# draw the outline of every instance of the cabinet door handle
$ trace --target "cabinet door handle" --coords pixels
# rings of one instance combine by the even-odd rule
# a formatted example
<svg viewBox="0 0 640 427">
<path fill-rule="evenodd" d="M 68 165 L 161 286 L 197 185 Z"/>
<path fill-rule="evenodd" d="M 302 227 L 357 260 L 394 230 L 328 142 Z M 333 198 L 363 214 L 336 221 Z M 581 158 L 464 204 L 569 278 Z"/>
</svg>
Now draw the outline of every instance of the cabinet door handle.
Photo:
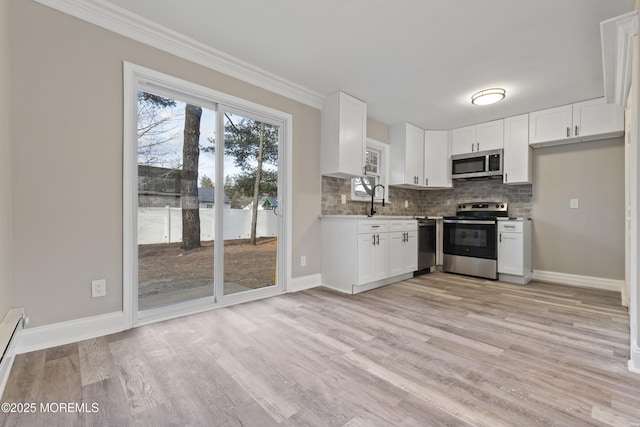
<svg viewBox="0 0 640 427">
<path fill-rule="evenodd" d="M 502 233 L 499 233 L 499 242 L 503 241 L 502 240 Z"/>
<path fill-rule="evenodd" d="M 378 233 L 377 237 L 377 241 L 376 244 L 379 245 L 380 244 L 379 235 Z"/>
<path fill-rule="evenodd" d="M 508 173 L 505 173 L 505 175 L 504 182 L 507 183 L 508 181 Z"/>
<path fill-rule="evenodd" d="M 579 132 L 579 129 L 577 125 L 575 127 L 575 136 L 578 136 Z"/>
<path fill-rule="evenodd" d="M 376 244 L 375 241 L 375 235 L 372 235 L 372 244 L 375 245 Z"/>
<path fill-rule="evenodd" d="M 472 152 L 476 151 L 474 149 L 474 145 L 476 144 L 472 143 Z"/>
<path fill-rule="evenodd" d="M 479 142 L 477 142 L 476 146 L 477 144 L 477 148 L 476 151 L 480 151 L 479 148 Z"/>
<path fill-rule="evenodd" d="M 565 128 L 567 129 L 567 137 L 570 137 L 570 127 Z"/>
<path fill-rule="evenodd" d="M 429 179 L 427 178 L 425 178 L 425 186 L 428 186 Z"/>
</svg>

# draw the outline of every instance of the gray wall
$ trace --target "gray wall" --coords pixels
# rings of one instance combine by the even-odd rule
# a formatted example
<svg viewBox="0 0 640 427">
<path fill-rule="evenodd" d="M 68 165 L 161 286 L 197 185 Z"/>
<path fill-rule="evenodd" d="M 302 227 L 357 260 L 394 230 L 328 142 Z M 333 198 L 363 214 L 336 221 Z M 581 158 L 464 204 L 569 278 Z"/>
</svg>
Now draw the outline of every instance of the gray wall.
<svg viewBox="0 0 640 427">
<path fill-rule="evenodd" d="M 533 201 L 533 269 L 539 270 L 623 280 L 624 272 L 624 138 L 606 140 L 535 149 L 533 163 L 534 170 Z M 579 209 L 570 209 L 571 198 L 579 198 Z"/>
<path fill-rule="evenodd" d="M 319 166 L 320 111 L 310 107 L 144 45 L 30 1 L 12 0 L 10 14 L 12 76 L 13 190 L 13 263 L 14 299 L 17 304 L 28 306 L 32 327 L 122 310 L 122 226 L 123 89 L 122 62 L 128 61 L 273 108 L 293 114 L 293 240 L 292 254 L 294 261 L 306 254 L 306 268 L 292 262 L 294 277 L 320 273 L 319 224 L 321 189 Z M 91 299 L 90 280 L 107 278 L 107 298 Z"/>
<path fill-rule="evenodd" d="M 3 318 L 8 308 L 12 306 L 11 267 L 11 214 L 12 204 L 11 199 L 12 195 L 11 184 L 11 155 L 10 132 L 11 114 L 9 88 L 10 90 L 9 69 L 9 0 L 0 0 L 0 201 L 0 248 L 0 320 Z"/>
</svg>

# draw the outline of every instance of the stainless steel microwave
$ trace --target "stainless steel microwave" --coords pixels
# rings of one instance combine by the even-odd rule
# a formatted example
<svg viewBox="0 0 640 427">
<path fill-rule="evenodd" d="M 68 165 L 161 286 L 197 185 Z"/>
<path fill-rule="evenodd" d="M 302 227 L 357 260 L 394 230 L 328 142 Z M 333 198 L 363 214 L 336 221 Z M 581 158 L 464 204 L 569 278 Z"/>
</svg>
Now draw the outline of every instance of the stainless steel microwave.
<svg viewBox="0 0 640 427">
<path fill-rule="evenodd" d="M 452 179 L 468 179 L 489 177 L 492 178 L 500 178 L 503 174 L 503 149 L 492 150 L 454 155 L 451 158 L 451 169 Z"/>
</svg>

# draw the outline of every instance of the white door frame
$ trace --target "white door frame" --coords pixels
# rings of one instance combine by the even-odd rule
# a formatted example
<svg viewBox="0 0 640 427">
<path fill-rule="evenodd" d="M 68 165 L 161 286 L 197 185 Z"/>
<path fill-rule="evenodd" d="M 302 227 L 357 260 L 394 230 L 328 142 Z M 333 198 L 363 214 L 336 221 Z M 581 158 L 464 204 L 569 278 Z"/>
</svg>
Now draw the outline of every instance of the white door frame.
<svg viewBox="0 0 640 427">
<path fill-rule="evenodd" d="M 123 217 L 123 311 L 127 328 L 195 313 L 250 300 L 262 298 L 286 291 L 286 284 L 291 282 L 292 212 L 291 202 L 292 192 L 292 149 L 292 115 L 140 66 L 125 61 L 123 65 L 124 89 Z M 276 286 L 224 296 L 219 295 L 148 310 L 141 317 L 137 309 L 137 266 L 138 260 L 137 243 L 137 94 L 139 89 L 146 89 L 162 95 L 173 96 L 216 111 L 216 135 L 224 135 L 221 115 L 218 110 L 231 112 L 279 126 L 280 154 L 278 164 L 280 193 L 278 203 L 279 207 L 280 235 L 278 241 L 279 280 Z M 222 224 L 216 221 L 216 236 L 223 236 Z M 216 165 L 216 174 L 224 172 Z M 223 192 L 223 186 L 217 186 L 216 191 Z M 223 204 L 216 204 L 216 208 L 222 209 Z"/>
</svg>

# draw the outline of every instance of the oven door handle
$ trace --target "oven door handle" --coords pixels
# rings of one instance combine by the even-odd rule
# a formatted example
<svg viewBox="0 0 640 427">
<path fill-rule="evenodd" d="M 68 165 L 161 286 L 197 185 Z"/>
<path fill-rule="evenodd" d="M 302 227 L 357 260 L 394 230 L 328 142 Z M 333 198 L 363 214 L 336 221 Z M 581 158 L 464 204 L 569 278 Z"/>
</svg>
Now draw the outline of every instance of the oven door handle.
<svg viewBox="0 0 640 427">
<path fill-rule="evenodd" d="M 493 220 L 443 220 L 444 223 L 455 224 L 469 224 L 488 225 L 495 225 L 497 221 Z"/>
</svg>

